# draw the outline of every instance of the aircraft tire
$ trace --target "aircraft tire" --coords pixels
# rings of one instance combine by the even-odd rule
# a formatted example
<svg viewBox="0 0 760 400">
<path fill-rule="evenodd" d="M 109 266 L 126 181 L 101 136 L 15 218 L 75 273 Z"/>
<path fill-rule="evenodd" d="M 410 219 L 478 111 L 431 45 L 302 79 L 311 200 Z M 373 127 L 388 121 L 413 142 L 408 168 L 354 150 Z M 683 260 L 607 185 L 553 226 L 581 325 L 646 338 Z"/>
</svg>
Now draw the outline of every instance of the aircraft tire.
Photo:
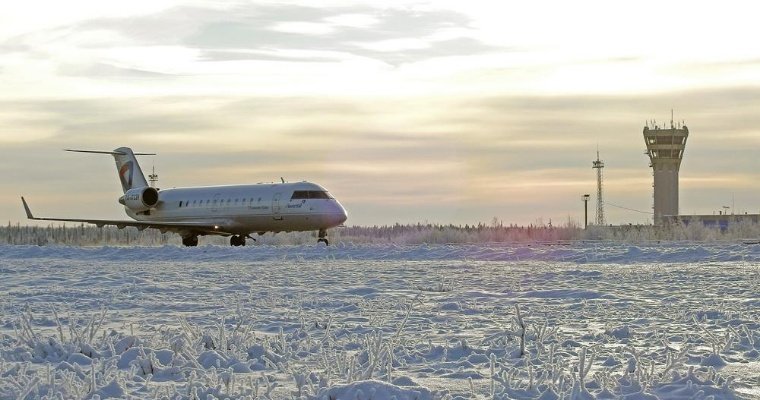
<svg viewBox="0 0 760 400">
<path fill-rule="evenodd" d="M 319 239 L 318 239 L 317 243 L 323 242 L 327 246 L 329 246 L 329 242 L 327 238 L 326 237 L 327 233 L 326 229 L 320 229 L 318 233 L 318 235 Z"/>
<path fill-rule="evenodd" d="M 198 237 L 196 236 L 189 236 L 187 237 L 183 237 L 182 240 L 183 245 L 187 247 L 193 247 L 198 245 Z"/>
<path fill-rule="evenodd" d="M 238 235 L 234 235 L 230 237 L 230 245 L 235 247 L 240 246 L 245 246 L 245 237 Z"/>
</svg>

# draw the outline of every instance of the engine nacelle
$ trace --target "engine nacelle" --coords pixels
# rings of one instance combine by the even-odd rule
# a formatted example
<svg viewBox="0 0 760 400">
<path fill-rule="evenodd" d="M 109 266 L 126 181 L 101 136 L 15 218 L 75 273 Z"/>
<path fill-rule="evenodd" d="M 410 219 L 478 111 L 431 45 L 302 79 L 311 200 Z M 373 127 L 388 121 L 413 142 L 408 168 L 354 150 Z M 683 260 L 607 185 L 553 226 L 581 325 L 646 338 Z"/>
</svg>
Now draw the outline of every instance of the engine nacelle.
<svg viewBox="0 0 760 400">
<path fill-rule="evenodd" d="M 119 202 L 135 212 L 141 212 L 149 210 L 153 208 L 158 204 L 159 198 L 158 190 L 152 187 L 144 187 L 142 188 L 134 188 L 127 191 L 119 200 Z"/>
</svg>

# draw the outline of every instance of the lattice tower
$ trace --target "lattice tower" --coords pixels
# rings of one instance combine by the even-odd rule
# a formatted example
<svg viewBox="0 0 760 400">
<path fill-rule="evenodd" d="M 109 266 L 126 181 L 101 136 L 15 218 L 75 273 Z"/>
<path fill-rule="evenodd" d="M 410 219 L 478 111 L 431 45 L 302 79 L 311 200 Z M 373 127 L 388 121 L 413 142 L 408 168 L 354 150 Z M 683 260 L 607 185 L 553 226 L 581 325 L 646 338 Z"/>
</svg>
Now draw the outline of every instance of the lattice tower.
<svg viewBox="0 0 760 400">
<path fill-rule="evenodd" d="M 604 212 L 603 189 L 603 175 L 602 171 L 604 167 L 604 163 L 600 160 L 599 156 L 599 152 L 597 149 L 597 159 L 592 162 L 592 168 L 597 170 L 597 198 L 596 215 L 595 224 L 601 226 L 606 224 Z"/>
</svg>

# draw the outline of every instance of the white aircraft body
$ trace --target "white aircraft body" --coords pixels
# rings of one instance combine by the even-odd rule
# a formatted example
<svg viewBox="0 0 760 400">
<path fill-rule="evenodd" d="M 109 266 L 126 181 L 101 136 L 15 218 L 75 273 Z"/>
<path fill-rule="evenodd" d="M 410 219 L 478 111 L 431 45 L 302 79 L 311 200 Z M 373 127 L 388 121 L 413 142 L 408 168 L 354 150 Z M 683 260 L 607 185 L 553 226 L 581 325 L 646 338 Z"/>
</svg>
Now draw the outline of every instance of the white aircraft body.
<svg viewBox="0 0 760 400">
<path fill-rule="evenodd" d="M 319 232 L 318 242 L 329 244 L 326 234 L 327 229 L 341 225 L 348 217 L 342 205 L 321 186 L 310 182 L 236 185 L 159 189 L 149 186 L 132 150 L 126 146 L 110 151 L 66 150 L 70 151 L 113 155 L 124 193 L 118 201 L 125 206 L 125 212 L 134 220 L 108 220 L 34 217 L 23 196 L 22 200 L 28 219 L 91 223 L 98 226 L 113 225 L 121 229 L 130 225 L 139 229 L 154 228 L 166 232 L 175 232 L 182 236 L 184 246 L 197 246 L 198 236 L 211 235 L 229 236 L 231 246 L 243 246 L 252 233 L 303 231 L 315 230 Z M 138 152 L 137 155 L 153 155 Z"/>
</svg>

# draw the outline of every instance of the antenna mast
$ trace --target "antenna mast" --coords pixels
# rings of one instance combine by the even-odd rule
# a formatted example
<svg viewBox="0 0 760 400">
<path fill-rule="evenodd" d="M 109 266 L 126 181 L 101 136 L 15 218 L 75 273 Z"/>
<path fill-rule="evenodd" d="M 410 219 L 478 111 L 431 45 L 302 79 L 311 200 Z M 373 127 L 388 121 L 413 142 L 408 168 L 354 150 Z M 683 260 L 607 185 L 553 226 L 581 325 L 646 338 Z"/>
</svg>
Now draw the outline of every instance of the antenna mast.
<svg viewBox="0 0 760 400">
<path fill-rule="evenodd" d="M 155 166 L 152 167 L 152 172 L 149 176 L 149 178 L 150 186 L 155 188 L 158 180 L 158 176 L 155 172 Z"/>
<path fill-rule="evenodd" d="M 597 159 L 592 162 L 592 168 L 597 170 L 597 198 L 596 219 L 595 224 L 599 226 L 607 225 L 604 214 L 603 189 L 603 177 L 602 170 L 604 167 L 604 163 L 600 160 L 599 156 L 599 152 L 597 148 Z"/>
</svg>

